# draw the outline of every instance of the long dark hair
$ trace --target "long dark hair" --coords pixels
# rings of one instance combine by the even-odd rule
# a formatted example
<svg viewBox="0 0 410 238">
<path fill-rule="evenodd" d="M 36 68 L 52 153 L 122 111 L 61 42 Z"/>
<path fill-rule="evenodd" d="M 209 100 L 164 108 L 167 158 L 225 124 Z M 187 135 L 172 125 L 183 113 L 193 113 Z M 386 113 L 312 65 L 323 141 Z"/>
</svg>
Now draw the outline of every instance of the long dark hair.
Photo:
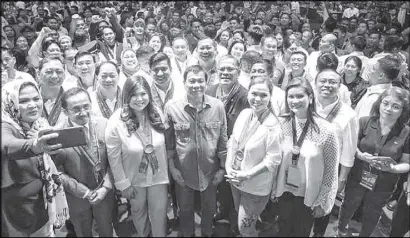
<svg viewBox="0 0 410 238">
<path fill-rule="evenodd" d="M 129 106 L 130 101 L 135 91 L 138 87 L 142 87 L 148 94 L 149 98 L 149 102 L 146 108 L 148 115 L 151 126 L 157 131 L 161 132 L 165 131 L 165 127 L 162 120 L 158 109 L 153 102 L 153 100 L 150 87 L 146 79 L 142 76 L 138 75 L 134 75 L 126 80 L 123 89 L 122 100 L 123 106 L 121 110 L 121 120 L 125 123 L 127 128 L 130 136 L 134 132 L 139 128 L 140 124 L 134 112 Z"/>
<path fill-rule="evenodd" d="M 314 119 L 314 116 L 319 117 L 320 117 L 316 112 L 316 105 L 315 100 L 314 91 L 309 81 L 306 79 L 302 77 L 296 77 L 290 81 L 285 90 L 285 102 L 286 110 L 285 108 L 286 113 L 283 117 L 288 117 L 289 121 L 292 117 L 295 117 L 295 114 L 290 110 L 287 99 L 288 95 L 288 91 L 292 88 L 295 88 L 300 87 L 304 89 L 305 93 L 312 97 L 312 103 L 309 104 L 307 112 L 307 119 L 312 125 L 314 130 L 318 133 L 320 133 L 319 127 L 318 126 Z"/>
</svg>

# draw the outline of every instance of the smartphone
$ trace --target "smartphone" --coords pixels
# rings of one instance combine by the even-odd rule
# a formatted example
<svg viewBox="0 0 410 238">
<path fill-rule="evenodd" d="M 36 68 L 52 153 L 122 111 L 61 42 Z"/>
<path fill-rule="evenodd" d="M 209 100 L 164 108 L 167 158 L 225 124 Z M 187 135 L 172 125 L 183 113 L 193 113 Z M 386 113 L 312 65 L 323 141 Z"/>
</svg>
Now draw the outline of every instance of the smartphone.
<svg viewBox="0 0 410 238">
<path fill-rule="evenodd" d="M 45 134 L 58 133 L 58 137 L 50 140 L 48 140 L 48 144 L 52 145 L 57 144 L 62 144 L 62 148 L 67 148 L 86 145 L 87 144 L 86 139 L 85 130 L 84 132 L 84 127 L 71 127 L 69 128 L 61 129 L 49 131 L 43 134 Z"/>
</svg>

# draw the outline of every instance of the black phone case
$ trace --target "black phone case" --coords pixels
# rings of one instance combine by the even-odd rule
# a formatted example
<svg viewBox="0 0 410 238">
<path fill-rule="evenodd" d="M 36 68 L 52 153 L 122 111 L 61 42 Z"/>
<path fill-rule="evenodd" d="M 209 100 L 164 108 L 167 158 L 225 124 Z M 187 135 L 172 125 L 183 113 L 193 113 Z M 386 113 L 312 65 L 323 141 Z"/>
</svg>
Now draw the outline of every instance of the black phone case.
<svg viewBox="0 0 410 238">
<path fill-rule="evenodd" d="M 62 144 L 62 148 L 67 148 L 85 145 L 87 144 L 84 129 L 83 127 L 70 127 L 72 128 L 68 128 L 59 130 L 55 130 L 48 133 L 46 134 L 54 133 L 58 133 L 59 135 L 57 138 L 49 140 L 48 144 L 52 145 L 53 144 Z"/>
</svg>

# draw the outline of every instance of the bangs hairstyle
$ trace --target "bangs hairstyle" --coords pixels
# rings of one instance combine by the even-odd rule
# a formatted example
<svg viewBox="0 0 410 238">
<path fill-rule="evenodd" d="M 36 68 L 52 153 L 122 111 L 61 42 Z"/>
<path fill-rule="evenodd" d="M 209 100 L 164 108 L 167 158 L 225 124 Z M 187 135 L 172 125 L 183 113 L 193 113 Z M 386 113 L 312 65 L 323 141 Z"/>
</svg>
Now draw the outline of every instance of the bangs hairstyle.
<svg viewBox="0 0 410 238">
<path fill-rule="evenodd" d="M 258 84 L 265 84 L 268 88 L 270 95 L 271 98 L 273 91 L 273 85 L 271 81 L 268 77 L 259 76 L 252 79 L 250 81 L 248 92 L 249 94 L 249 90 L 253 85 Z M 271 100 L 269 100 L 268 107 L 269 111 L 274 115 L 277 116 L 279 116 L 274 113 L 272 105 Z"/>
<path fill-rule="evenodd" d="M 347 62 L 349 62 L 351 59 L 358 68 L 358 73 L 359 75 L 362 69 L 362 61 L 359 57 L 355 56 L 350 56 L 348 57 L 347 57 L 344 63 L 346 66 Z"/>
<path fill-rule="evenodd" d="M 228 54 L 231 54 L 233 47 L 237 44 L 242 44 L 244 47 L 244 54 L 247 50 L 247 48 L 245 42 L 242 40 L 234 40 L 230 45 L 228 50 Z"/>
<path fill-rule="evenodd" d="M 134 75 L 126 80 L 123 88 L 122 101 L 123 105 L 120 116 L 122 121 L 125 123 L 130 137 L 140 126 L 140 124 L 134 112 L 129 105 L 131 99 L 134 95 L 136 90 L 141 87 L 146 91 L 149 97 L 149 102 L 145 109 L 147 112 L 151 126 L 158 132 L 165 132 L 165 127 L 162 121 L 158 108 L 153 101 L 150 87 L 146 79 L 142 76 L 138 75 Z"/>
<path fill-rule="evenodd" d="M 378 99 L 373 105 L 370 115 L 372 116 L 370 117 L 380 118 L 380 106 L 382 101 L 385 97 L 390 96 L 398 98 L 402 103 L 403 104 L 403 108 L 402 112 L 400 116 L 397 120 L 394 126 L 395 127 L 401 128 L 409 122 L 410 112 L 410 104 L 409 106 L 410 95 L 408 90 L 396 86 L 392 86 L 392 87 L 388 89 L 381 94 Z"/>
<path fill-rule="evenodd" d="M 148 42 L 151 41 L 152 38 L 157 37 L 158 37 L 161 43 L 161 46 L 158 52 L 162 52 L 164 47 L 165 47 L 166 43 L 166 36 L 165 38 L 164 34 L 155 32 L 156 33 L 151 34 L 149 38 Z"/>
<path fill-rule="evenodd" d="M 287 97 L 288 99 L 288 91 L 293 88 L 301 87 L 308 96 L 312 97 L 312 101 L 313 102 L 308 105 L 307 115 L 307 119 L 312 125 L 314 130 L 318 133 L 320 133 L 319 127 L 315 121 L 313 116 L 321 117 L 316 113 L 316 107 L 314 91 L 310 83 L 306 78 L 302 77 L 296 77 L 290 81 L 285 90 L 285 102 L 286 110 L 285 108 L 286 114 L 283 116 L 288 118 L 290 121 L 291 117 L 295 117 L 295 114 L 291 111 L 289 107 Z"/>
</svg>

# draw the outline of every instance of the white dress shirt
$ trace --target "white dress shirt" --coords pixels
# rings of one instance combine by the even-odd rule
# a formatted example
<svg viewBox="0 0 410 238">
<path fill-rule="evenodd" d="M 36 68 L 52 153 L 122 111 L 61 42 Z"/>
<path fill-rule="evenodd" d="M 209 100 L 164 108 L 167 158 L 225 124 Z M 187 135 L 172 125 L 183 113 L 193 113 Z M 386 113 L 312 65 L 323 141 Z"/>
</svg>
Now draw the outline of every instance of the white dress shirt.
<svg viewBox="0 0 410 238">
<path fill-rule="evenodd" d="M 248 90 L 249 89 L 250 79 L 250 74 L 245 72 L 242 70 L 241 69 L 239 76 L 238 75 L 238 80 L 239 84 L 241 84 L 244 88 Z"/>
<path fill-rule="evenodd" d="M 335 129 L 337 133 L 340 145 L 340 150 L 341 154 L 339 163 L 346 167 L 353 167 L 355 157 L 354 156 L 356 151 L 358 138 L 359 126 L 359 121 L 356 112 L 347 104 L 342 102 L 342 104 L 336 116 L 331 123 L 335 125 Z M 317 113 L 324 118 L 326 118 L 339 101 L 339 99 L 333 103 L 324 107 L 320 103 L 318 99 L 316 105 Z"/>
<path fill-rule="evenodd" d="M 286 98 L 285 97 L 285 91 L 284 91 L 280 88 L 276 86 L 273 86 L 273 89 L 271 99 L 272 108 L 276 116 L 278 116 L 284 113 L 285 113 L 286 106 L 285 103 Z"/>
<path fill-rule="evenodd" d="M 391 87 L 391 86 L 390 82 L 386 84 L 379 84 L 370 86 L 366 92 L 358 103 L 355 109 L 359 119 L 366 116 L 370 116 L 371 110 L 373 106 L 373 105 L 377 100 L 380 95 L 386 90 Z"/>
</svg>

